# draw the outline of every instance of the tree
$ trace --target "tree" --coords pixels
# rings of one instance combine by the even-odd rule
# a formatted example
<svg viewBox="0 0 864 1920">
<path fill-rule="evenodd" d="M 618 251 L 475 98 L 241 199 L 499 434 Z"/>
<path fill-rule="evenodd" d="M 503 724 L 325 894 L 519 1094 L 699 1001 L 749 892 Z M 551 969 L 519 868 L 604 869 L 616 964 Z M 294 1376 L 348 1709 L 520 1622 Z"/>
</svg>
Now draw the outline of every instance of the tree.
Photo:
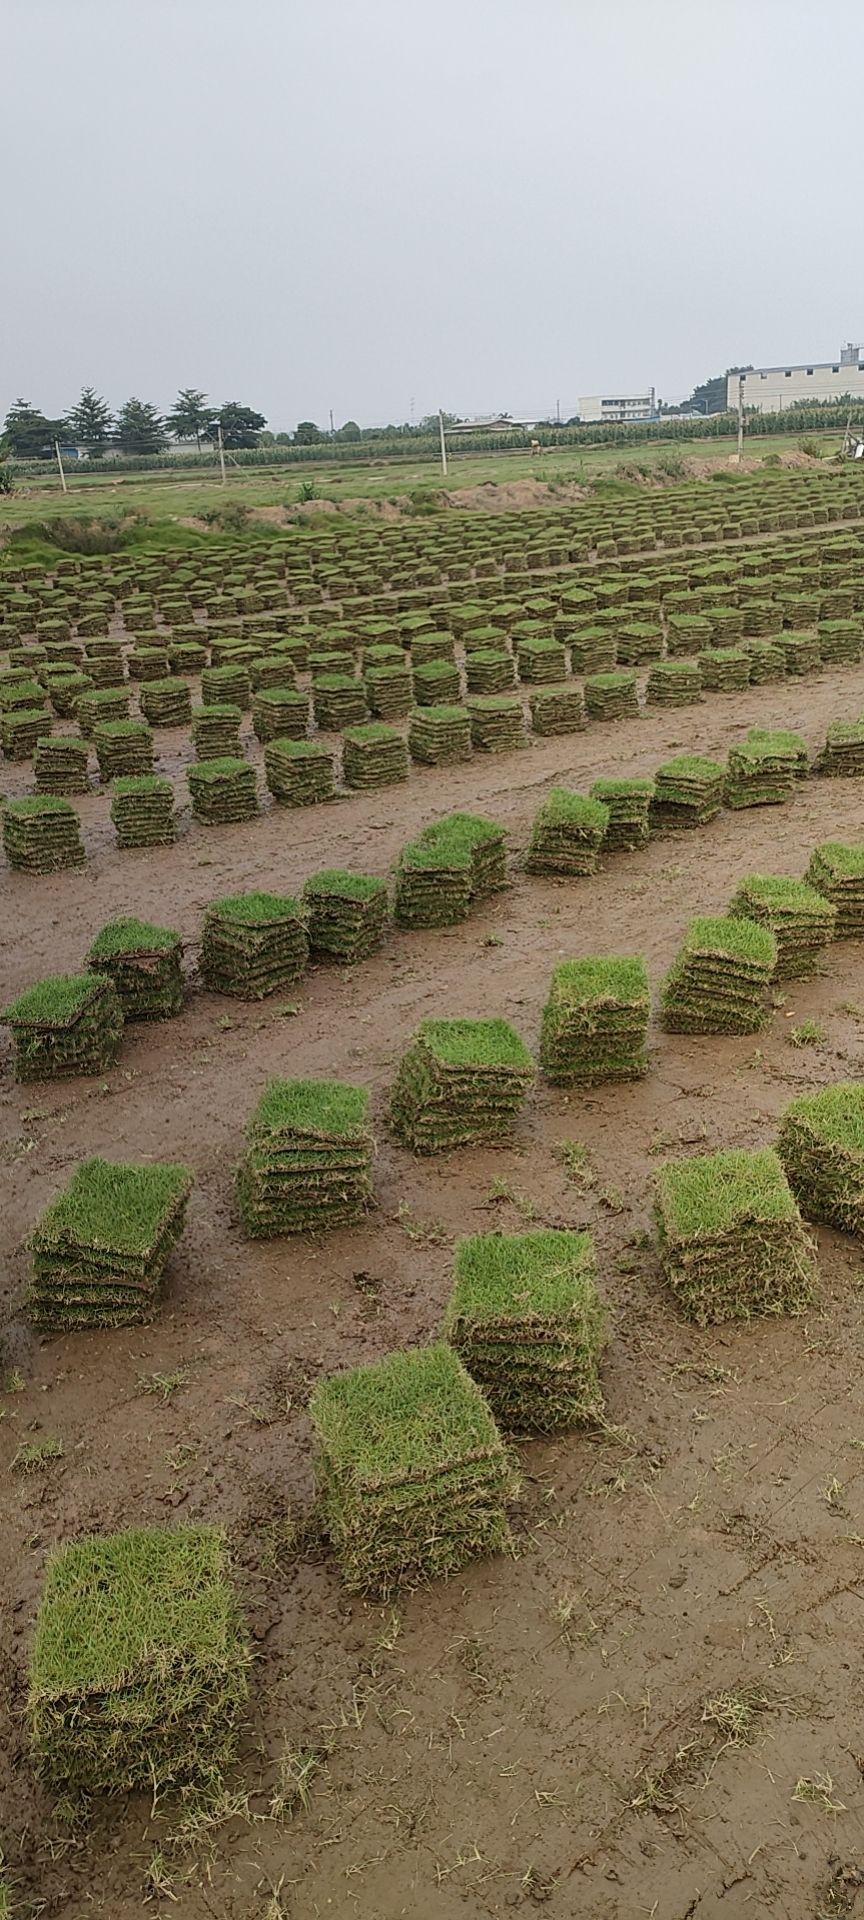
<svg viewBox="0 0 864 1920">
<path fill-rule="evenodd" d="M 64 422 L 57 420 L 50 420 L 39 410 L 19 397 L 8 411 L 4 424 L 2 436 L 2 450 L 17 459 L 49 459 L 53 457 L 55 438 L 63 438 Z"/>
<path fill-rule="evenodd" d="M 355 443 L 360 441 L 362 437 L 361 429 L 355 421 L 349 420 L 336 430 L 334 437 L 337 441 Z"/>
<path fill-rule="evenodd" d="M 116 443 L 124 453 L 131 455 L 157 454 L 163 450 L 165 445 L 165 423 L 155 406 L 132 397 L 125 404 L 118 414 L 116 426 Z"/>
<path fill-rule="evenodd" d="M 172 437 L 179 441 L 195 440 L 197 449 L 201 451 L 201 440 L 216 417 L 216 410 L 208 404 L 206 394 L 198 390 L 184 389 L 179 392 L 176 402 L 166 418 L 165 425 Z"/>
<path fill-rule="evenodd" d="M 322 433 L 315 423 L 311 421 L 302 421 L 298 423 L 294 438 L 295 444 L 302 445 L 316 444 L 322 440 Z"/>
<path fill-rule="evenodd" d="M 211 441 L 218 440 L 218 426 L 221 425 L 223 446 L 227 449 L 254 448 L 259 444 L 259 434 L 266 426 L 266 418 L 256 411 L 235 401 L 224 404 L 214 415 L 206 431 L 206 437 Z"/>
<path fill-rule="evenodd" d="M 70 412 L 65 423 L 65 429 L 75 442 L 86 448 L 89 456 L 97 458 L 103 455 L 110 438 L 114 424 L 113 416 L 104 399 L 91 387 L 85 387 L 77 404 Z"/>
<path fill-rule="evenodd" d="M 439 433 L 439 414 L 435 413 L 422 418 L 414 431 L 425 436 Z M 443 411 L 443 422 L 445 429 L 459 422 L 461 416 Z M 496 417 L 507 419 L 508 415 L 504 414 Z"/>
</svg>

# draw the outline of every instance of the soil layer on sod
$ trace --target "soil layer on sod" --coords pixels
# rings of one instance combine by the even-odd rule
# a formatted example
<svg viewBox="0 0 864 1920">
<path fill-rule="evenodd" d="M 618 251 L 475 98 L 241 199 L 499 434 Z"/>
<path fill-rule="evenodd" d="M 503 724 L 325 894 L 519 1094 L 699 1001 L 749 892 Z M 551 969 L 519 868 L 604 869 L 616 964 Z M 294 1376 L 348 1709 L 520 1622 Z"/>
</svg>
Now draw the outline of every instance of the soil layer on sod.
<svg viewBox="0 0 864 1920">
<path fill-rule="evenodd" d="M 6 1008 L 0 1017 L 11 1029 L 14 1044 L 16 1078 L 22 1082 L 48 1080 L 82 1074 L 103 1074 L 115 1061 L 123 1028 L 123 1008 L 114 986 L 101 972 L 93 971 L 74 976 L 54 976 L 35 984 Z"/>
<path fill-rule="evenodd" d="M 150 1316 L 168 1256 L 181 1233 L 193 1176 L 187 1167 L 172 1165 L 141 1166 L 93 1158 L 81 1162 L 63 1192 L 55 1199 L 32 1232 L 28 1244 L 34 1260 L 28 1305 L 34 1323 L 56 1330 L 132 1324 Z"/>
<path fill-rule="evenodd" d="M 369 1124 L 369 1097 L 366 1088 L 331 1081 L 271 1079 L 252 1116 L 247 1133 L 248 1147 L 237 1173 L 237 1198 L 241 1221 L 247 1236 L 259 1238 L 318 1231 L 357 1222 L 371 1204 L 373 1140 Z"/>
<path fill-rule="evenodd" d="M 308 960 L 308 941 L 305 908 L 295 897 L 255 892 L 228 897 L 212 902 L 205 912 L 199 967 L 203 983 L 213 991 L 251 1000 L 259 999 L 291 985 L 304 973 Z"/>
<path fill-rule="evenodd" d="M 507 1432 L 561 1430 L 596 1420 L 604 1407 L 598 1367 L 607 1336 L 606 1319 L 597 1291 L 594 1245 L 590 1233 L 549 1230 L 518 1234 L 483 1234 L 463 1240 L 456 1247 L 454 1284 L 442 1330 L 486 1395 L 498 1424 Z"/>
<path fill-rule="evenodd" d="M 688 927 L 682 949 L 667 976 L 662 991 L 662 1024 L 668 1031 L 690 1033 L 751 1033 L 765 1027 L 769 1014 L 765 996 L 777 965 L 777 943 L 770 928 L 750 920 L 729 917 L 695 918 Z"/>
<path fill-rule="evenodd" d="M 656 1204 L 661 1256 L 665 1276 L 683 1312 L 701 1325 L 760 1314 L 798 1313 L 813 1300 L 817 1275 L 815 1248 L 805 1229 L 779 1157 L 772 1149 L 756 1151 L 733 1150 L 668 1162 L 657 1175 Z"/>
<path fill-rule="evenodd" d="M 402 1060 L 390 1101 L 390 1121 L 395 1135 L 415 1152 L 428 1153 L 502 1138 L 512 1131 L 526 1095 L 534 1079 L 534 1063 L 526 1047 L 510 1025 L 502 1019 L 426 1019 L 422 1023 Z"/>
<path fill-rule="evenodd" d="M 448 1344 L 393 1353 L 377 1363 L 325 1378 L 313 1390 L 309 1408 L 317 1440 L 317 1466 L 326 1526 L 349 1590 L 385 1595 L 404 1585 L 450 1575 L 476 1556 L 504 1551 L 511 1541 L 505 1504 L 519 1488 L 516 1474 L 485 1397 Z"/>
<path fill-rule="evenodd" d="M 650 995 L 646 965 L 642 958 L 612 956 L 563 961 L 555 967 L 541 1025 L 540 1061 L 544 1075 L 555 1085 L 592 1087 L 611 1081 L 627 1082 L 641 1078 L 648 1071 L 647 1030 L 650 1011 Z"/>
<path fill-rule="evenodd" d="M 247 1695 L 250 1651 L 234 1592 L 224 1536 L 213 1527 L 193 1526 L 170 1529 L 140 1529 L 79 1539 L 60 1548 L 49 1561 L 35 1629 L 26 1709 L 34 1761 L 39 1777 L 54 1789 L 110 1794 L 138 1787 L 154 1791 L 171 1783 L 220 1782 L 234 1755 L 239 1720 Z"/>
<path fill-rule="evenodd" d="M 805 1217 L 864 1239 L 864 1082 L 840 1082 L 813 1094 L 805 1094 L 790 1103 L 783 1115 L 777 1148 L 789 1181 Z"/>
<path fill-rule="evenodd" d="M 119 1000 L 124 1021 L 163 1019 L 179 1014 L 183 1007 L 182 938 L 177 932 L 127 916 L 108 923 L 99 933 L 90 948 L 88 964 L 92 970 L 110 978 Z"/>
</svg>

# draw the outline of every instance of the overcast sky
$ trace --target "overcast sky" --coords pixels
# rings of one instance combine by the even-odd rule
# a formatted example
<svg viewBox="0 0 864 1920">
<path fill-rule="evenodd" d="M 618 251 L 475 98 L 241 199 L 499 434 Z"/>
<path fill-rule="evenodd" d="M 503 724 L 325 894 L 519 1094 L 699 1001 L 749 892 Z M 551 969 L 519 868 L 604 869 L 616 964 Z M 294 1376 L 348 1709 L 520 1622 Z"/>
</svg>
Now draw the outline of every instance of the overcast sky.
<svg viewBox="0 0 864 1920">
<path fill-rule="evenodd" d="M 91 383 L 115 406 L 132 394 L 167 408 L 182 385 L 259 407 L 277 431 L 306 418 L 375 424 L 433 410 L 573 413 L 580 394 L 655 388 L 670 399 L 732 363 L 833 359 L 846 335 L 864 340 L 859 88 L 864 19 L 858 0 L 2 0 L 4 186 L 0 208 L 0 414 L 18 394 L 59 414 Z"/>
</svg>

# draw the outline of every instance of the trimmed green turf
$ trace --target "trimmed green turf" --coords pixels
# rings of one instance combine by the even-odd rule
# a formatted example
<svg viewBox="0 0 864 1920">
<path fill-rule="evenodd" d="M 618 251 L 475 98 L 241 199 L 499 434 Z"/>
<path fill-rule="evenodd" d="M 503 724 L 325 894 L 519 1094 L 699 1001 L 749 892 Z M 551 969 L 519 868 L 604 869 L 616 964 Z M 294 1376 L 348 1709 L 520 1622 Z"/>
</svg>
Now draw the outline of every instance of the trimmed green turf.
<svg viewBox="0 0 864 1920">
<path fill-rule="evenodd" d="M 386 1481 L 407 1479 L 487 1452 L 497 1456 L 501 1445 L 497 1428 L 483 1396 L 475 1389 L 450 1346 L 445 1343 L 393 1353 L 379 1362 L 327 1377 L 317 1384 L 310 1399 L 310 1415 L 339 1471 L 359 1486 L 380 1489 Z"/>
<path fill-rule="evenodd" d="M 267 1084 L 254 1112 L 249 1133 L 257 1141 L 289 1131 L 324 1140 L 348 1141 L 365 1136 L 368 1124 L 369 1096 L 367 1088 L 328 1080 L 288 1080 L 273 1078 Z"/>
<path fill-rule="evenodd" d="M 157 1250 L 167 1222 L 184 1204 L 192 1185 L 192 1172 L 183 1165 L 140 1165 L 108 1161 L 93 1157 L 80 1162 L 66 1188 L 48 1208 L 31 1237 L 30 1246 L 43 1251 L 51 1247 L 79 1246 L 146 1259 Z"/>
<path fill-rule="evenodd" d="M 665 1217 L 678 1236 L 700 1238 L 729 1233 L 744 1220 L 771 1222 L 797 1220 L 797 1208 L 777 1155 L 771 1148 L 758 1151 L 730 1150 L 668 1163 L 660 1172 L 658 1184 L 662 1193 Z"/>
<path fill-rule="evenodd" d="M 174 951 L 181 937 L 173 930 L 142 921 L 133 916 L 126 916 L 107 923 L 97 935 L 91 945 L 88 956 L 91 962 L 137 952 Z"/>
<path fill-rule="evenodd" d="M 443 1020 L 427 1019 L 420 1023 L 419 1035 L 438 1060 L 448 1066 L 469 1068 L 486 1067 L 533 1071 L 533 1062 L 529 1051 L 509 1023 L 502 1019 L 461 1019 Z"/>
<path fill-rule="evenodd" d="M 57 1028 L 65 1026 L 76 1020 L 93 1000 L 105 992 L 105 981 L 103 975 L 86 972 L 79 975 L 49 977 L 31 986 L 4 1010 L 2 1017 L 7 1023 Z"/>
</svg>

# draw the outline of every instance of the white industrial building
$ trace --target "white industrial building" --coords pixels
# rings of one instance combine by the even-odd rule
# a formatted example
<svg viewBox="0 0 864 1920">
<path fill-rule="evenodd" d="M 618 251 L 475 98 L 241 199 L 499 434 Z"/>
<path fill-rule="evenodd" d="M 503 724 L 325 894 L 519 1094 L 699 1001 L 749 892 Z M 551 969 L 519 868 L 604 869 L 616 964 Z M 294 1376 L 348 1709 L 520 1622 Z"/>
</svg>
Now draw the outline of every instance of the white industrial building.
<svg viewBox="0 0 864 1920">
<path fill-rule="evenodd" d="M 731 372 L 727 378 L 727 406 L 732 409 L 738 406 L 740 381 L 745 409 L 772 413 L 810 401 L 836 401 L 848 396 L 864 399 L 864 369 L 858 344 L 849 343 L 842 350 L 836 363 L 818 363 L 751 369 L 741 375 Z"/>
<path fill-rule="evenodd" d="M 596 396 L 580 398 L 578 405 L 578 416 L 581 423 L 595 423 L 618 424 L 650 420 L 656 417 L 655 389 L 651 388 L 639 395 L 611 396 Z"/>
</svg>

